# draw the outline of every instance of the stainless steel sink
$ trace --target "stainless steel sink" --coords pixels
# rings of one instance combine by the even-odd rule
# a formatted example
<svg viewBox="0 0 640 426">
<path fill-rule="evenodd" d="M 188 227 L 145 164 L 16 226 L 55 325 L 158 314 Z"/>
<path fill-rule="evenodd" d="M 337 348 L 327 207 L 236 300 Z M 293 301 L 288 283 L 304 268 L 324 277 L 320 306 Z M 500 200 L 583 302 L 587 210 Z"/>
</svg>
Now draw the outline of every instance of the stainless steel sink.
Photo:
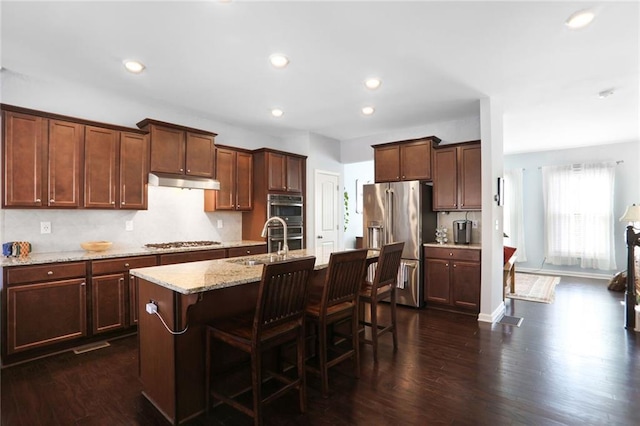
<svg viewBox="0 0 640 426">
<path fill-rule="evenodd" d="M 248 258 L 244 258 L 230 259 L 226 262 L 248 266 L 256 266 L 270 263 L 279 261 L 301 257 L 302 256 L 296 255 L 290 255 L 292 254 L 285 255 L 270 254 Z"/>
</svg>

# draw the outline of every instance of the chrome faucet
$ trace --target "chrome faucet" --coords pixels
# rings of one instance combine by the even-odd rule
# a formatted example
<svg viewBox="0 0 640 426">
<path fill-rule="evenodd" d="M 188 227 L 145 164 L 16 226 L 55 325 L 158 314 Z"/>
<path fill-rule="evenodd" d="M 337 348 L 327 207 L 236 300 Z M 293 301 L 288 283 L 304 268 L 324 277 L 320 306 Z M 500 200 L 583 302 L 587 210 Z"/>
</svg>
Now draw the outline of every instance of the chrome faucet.
<svg viewBox="0 0 640 426">
<path fill-rule="evenodd" d="M 267 235 L 268 224 L 273 221 L 278 221 L 282 224 L 283 228 L 283 243 L 282 250 L 278 250 L 277 254 L 287 256 L 289 249 L 287 243 L 287 224 L 281 217 L 276 216 L 269 218 L 265 223 L 261 235 L 264 239 Z"/>
</svg>

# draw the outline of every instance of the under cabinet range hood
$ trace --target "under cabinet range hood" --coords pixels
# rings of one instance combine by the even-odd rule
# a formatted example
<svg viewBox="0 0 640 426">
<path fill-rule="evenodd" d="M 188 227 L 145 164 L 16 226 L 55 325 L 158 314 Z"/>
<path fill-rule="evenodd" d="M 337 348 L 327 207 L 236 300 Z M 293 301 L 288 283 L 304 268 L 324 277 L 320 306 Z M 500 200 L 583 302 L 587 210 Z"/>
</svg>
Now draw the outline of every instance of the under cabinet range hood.
<svg viewBox="0 0 640 426">
<path fill-rule="evenodd" d="M 156 172 L 152 173 L 149 173 L 149 184 L 155 186 L 161 186 L 182 188 L 191 189 L 203 189 L 220 190 L 220 182 L 217 180 L 209 178 L 205 178 L 190 176 L 184 176 Z"/>
</svg>

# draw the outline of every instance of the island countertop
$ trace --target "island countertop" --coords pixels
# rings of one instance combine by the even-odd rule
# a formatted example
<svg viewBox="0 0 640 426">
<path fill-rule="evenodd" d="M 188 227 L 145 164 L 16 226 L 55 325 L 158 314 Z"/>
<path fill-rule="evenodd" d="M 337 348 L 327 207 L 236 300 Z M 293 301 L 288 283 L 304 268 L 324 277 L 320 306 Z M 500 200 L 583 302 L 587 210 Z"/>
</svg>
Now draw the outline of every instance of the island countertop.
<svg viewBox="0 0 640 426">
<path fill-rule="evenodd" d="M 182 294 L 192 294 L 260 281 L 262 275 L 263 263 L 257 263 L 249 266 L 246 261 L 268 259 L 275 254 L 262 254 L 258 255 L 187 263 L 140 268 L 130 270 L 130 274 L 155 284 Z M 298 258 L 315 255 L 315 249 L 302 249 L 289 251 L 290 258 Z M 317 256 L 314 269 L 319 270 L 328 267 L 330 252 L 322 256 Z M 368 259 L 376 259 L 380 253 L 376 250 L 368 250 Z"/>
</svg>

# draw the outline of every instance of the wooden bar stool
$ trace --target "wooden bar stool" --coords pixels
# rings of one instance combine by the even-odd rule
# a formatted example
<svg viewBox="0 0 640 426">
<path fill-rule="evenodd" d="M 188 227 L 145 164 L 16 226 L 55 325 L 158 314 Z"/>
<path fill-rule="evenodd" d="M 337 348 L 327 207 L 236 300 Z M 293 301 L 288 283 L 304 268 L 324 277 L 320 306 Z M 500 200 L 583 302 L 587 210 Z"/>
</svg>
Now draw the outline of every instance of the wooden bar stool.
<svg viewBox="0 0 640 426">
<path fill-rule="evenodd" d="M 367 344 L 371 344 L 373 347 L 374 362 L 377 362 L 378 339 L 380 335 L 386 332 L 392 332 L 394 352 L 397 351 L 396 303 L 396 295 L 397 277 L 404 245 L 404 241 L 383 246 L 377 263 L 375 275 L 372 282 L 365 281 L 361 289 L 359 297 L 361 307 L 366 303 L 370 304 L 370 323 L 365 320 L 360 322 L 364 327 L 360 330 L 362 337 L 361 341 Z M 377 315 L 377 310 L 378 302 L 388 298 L 390 299 L 391 322 L 389 325 L 382 325 L 378 324 Z M 371 330 L 371 340 L 366 339 L 365 333 L 367 325 Z"/>
<path fill-rule="evenodd" d="M 205 371 L 206 393 L 205 397 L 207 416 L 211 405 L 211 397 L 223 402 L 252 417 L 256 426 L 262 423 L 262 408 L 291 389 L 298 389 L 300 412 L 306 412 L 305 357 L 305 314 L 309 279 L 315 263 L 315 257 L 306 257 L 293 260 L 265 264 L 259 288 L 255 312 L 240 316 L 217 321 L 207 326 L 206 335 L 206 366 Z M 240 392 L 230 395 L 211 389 L 211 360 L 213 340 L 218 340 L 249 354 L 251 359 L 251 387 L 244 392 Z M 297 347 L 296 360 L 297 373 L 295 378 L 288 377 L 281 371 L 263 371 L 263 352 L 290 342 L 295 342 Z M 283 385 L 267 396 L 263 396 L 262 384 L 271 378 Z M 244 404 L 237 399 L 248 392 L 252 391 L 252 405 Z"/>
<path fill-rule="evenodd" d="M 358 295 L 366 267 L 367 249 L 341 252 L 335 252 L 331 254 L 320 299 L 308 303 L 306 311 L 306 319 L 315 326 L 316 334 L 312 337 L 317 337 L 319 349 L 316 357 L 318 362 L 317 367 L 312 363 L 307 363 L 308 370 L 320 375 L 323 398 L 328 396 L 328 369 L 348 359 L 353 358 L 355 377 L 359 377 L 360 364 L 359 359 L 359 344 Z M 351 326 L 351 346 L 347 349 L 341 348 L 334 344 L 333 337 L 340 335 L 332 333 L 328 335 L 328 327 L 349 319 Z"/>
</svg>

